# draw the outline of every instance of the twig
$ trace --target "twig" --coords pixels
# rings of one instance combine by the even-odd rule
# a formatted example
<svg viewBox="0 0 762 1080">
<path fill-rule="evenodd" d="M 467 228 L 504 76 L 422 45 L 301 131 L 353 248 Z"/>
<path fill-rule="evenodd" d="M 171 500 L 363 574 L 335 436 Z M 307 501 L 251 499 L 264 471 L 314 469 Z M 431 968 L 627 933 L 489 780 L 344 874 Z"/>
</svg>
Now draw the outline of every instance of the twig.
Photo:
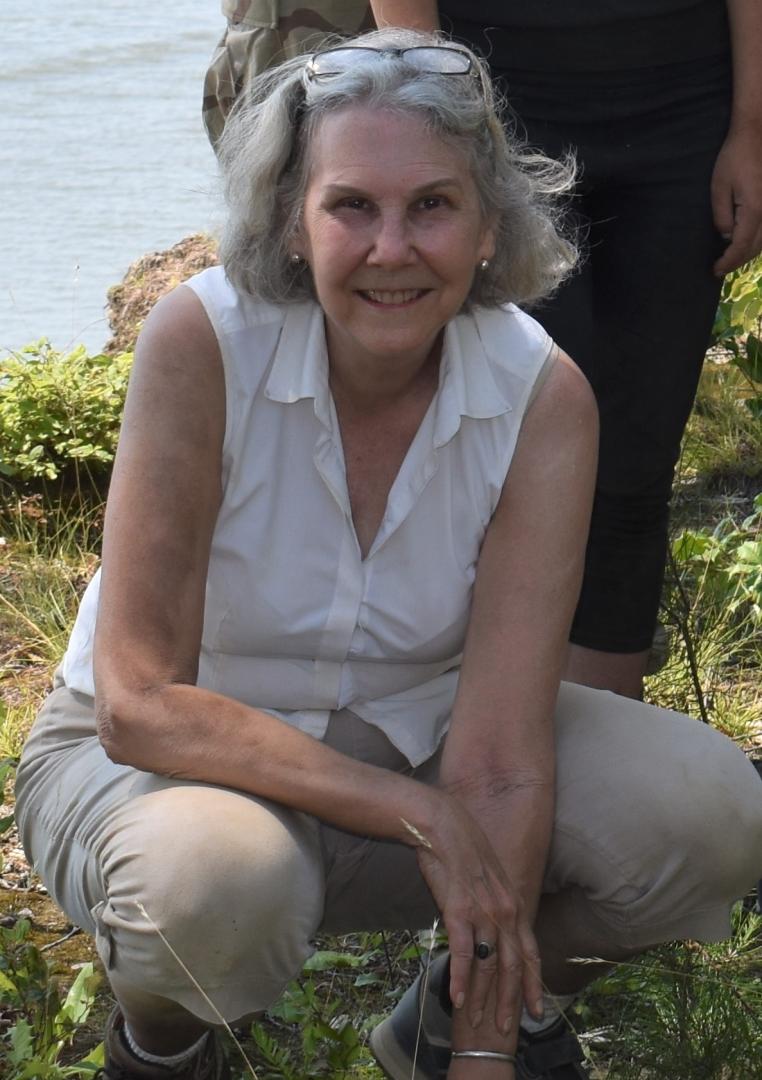
<svg viewBox="0 0 762 1080">
<path fill-rule="evenodd" d="M 74 925 L 65 935 L 58 939 L 41 946 L 38 951 L 41 953 L 49 950 L 67 941 L 82 932 L 80 927 Z"/>
<path fill-rule="evenodd" d="M 394 974 L 393 965 L 386 936 L 386 932 L 383 929 L 380 933 L 387 971 L 387 976 L 390 986 L 394 983 Z"/>
<path fill-rule="evenodd" d="M 675 619 L 684 641 L 689 666 L 701 720 L 706 724 L 710 723 L 709 717 L 699 675 L 696 655 L 688 622 L 687 613 L 690 609 L 690 604 L 672 551 L 668 550 L 669 562 L 678 594 L 683 606 L 684 614 L 680 614 L 673 609 L 671 613 Z"/>
</svg>

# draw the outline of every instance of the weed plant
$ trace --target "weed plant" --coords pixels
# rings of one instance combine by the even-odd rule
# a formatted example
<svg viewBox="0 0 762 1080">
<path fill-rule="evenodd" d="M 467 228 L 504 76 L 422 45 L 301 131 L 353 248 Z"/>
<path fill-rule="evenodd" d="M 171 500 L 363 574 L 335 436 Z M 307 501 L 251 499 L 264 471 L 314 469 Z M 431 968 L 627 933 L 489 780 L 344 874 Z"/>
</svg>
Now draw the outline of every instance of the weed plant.
<svg viewBox="0 0 762 1080">
<path fill-rule="evenodd" d="M 739 907 L 735 913 L 733 939 L 709 946 L 692 943 L 663 946 L 631 964 L 621 964 L 590 989 L 580 1010 L 580 1018 L 588 1029 L 585 1041 L 593 1061 L 599 1061 L 604 1076 L 613 1080 L 749 1080 L 762 1076 L 762 918 Z"/>
<path fill-rule="evenodd" d="M 684 441 L 677 488 L 677 510 L 679 515 L 681 501 L 693 503 L 696 498 L 727 495 L 732 500 L 762 487 L 762 421 L 746 407 L 754 395 L 747 378 L 722 350 L 714 350 L 705 366 L 688 437 Z M 698 493 L 685 491 L 693 487 L 698 487 Z M 687 501 L 680 498 L 684 494 L 688 495 Z"/>
<path fill-rule="evenodd" d="M 43 505 L 40 495 L 8 498 L 0 508 L 0 667 L 0 679 L 26 668 L 39 666 L 50 672 L 62 657 L 80 597 L 97 564 L 103 507 L 85 508 L 75 493 L 66 504 Z"/>
<path fill-rule="evenodd" d="M 11 1017 L 3 1036 L 4 1059 L 8 1075 L 14 1080 L 65 1080 L 72 1077 L 93 1077 L 103 1062 L 101 1049 L 97 1048 L 80 1060 L 67 1063 L 67 1055 L 82 1024 L 86 1021 L 95 999 L 95 994 L 101 979 L 90 963 L 83 966 L 65 996 L 61 996 L 58 980 L 52 976 L 50 967 L 38 948 L 29 939 L 31 926 L 28 920 L 20 919 L 11 929 L 0 927 L 0 1001 Z"/>
<path fill-rule="evenodd" d="M 743 744 L 753 743 L 762 732 L 762 705 L 759 689 L 762 666 L 762 494 L 753 500 L 753 512 L 739 521 L 725 514 L 712 529 L 683 529 L 673 540 L 662 611 L 671 636 L 671 654 L 666 667 L 647 683 L 649 700 L 701 717 Z"/>
</svg>

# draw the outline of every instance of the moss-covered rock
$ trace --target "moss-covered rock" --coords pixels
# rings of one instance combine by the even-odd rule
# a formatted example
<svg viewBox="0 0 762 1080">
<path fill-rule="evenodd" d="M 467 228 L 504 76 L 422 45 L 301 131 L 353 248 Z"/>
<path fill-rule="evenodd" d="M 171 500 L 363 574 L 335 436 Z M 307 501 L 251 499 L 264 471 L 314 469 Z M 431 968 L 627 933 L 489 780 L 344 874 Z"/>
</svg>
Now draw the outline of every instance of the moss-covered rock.
<svg viewBox="0 0 762 1080">
<path fill-rule="evenodd" d="M 108 315 L 112 336 L 103 350 L 109 355 L 132 350 L 139 331 L 147 315 L 159 298 L 195 273 L 218 263 L 216 241 L 208 235 L 196 234 L 186 238 L 167 250 L 144 255 L 130 266 L 122 282 L 110 288 L 107 295 Z"/>
</svg>

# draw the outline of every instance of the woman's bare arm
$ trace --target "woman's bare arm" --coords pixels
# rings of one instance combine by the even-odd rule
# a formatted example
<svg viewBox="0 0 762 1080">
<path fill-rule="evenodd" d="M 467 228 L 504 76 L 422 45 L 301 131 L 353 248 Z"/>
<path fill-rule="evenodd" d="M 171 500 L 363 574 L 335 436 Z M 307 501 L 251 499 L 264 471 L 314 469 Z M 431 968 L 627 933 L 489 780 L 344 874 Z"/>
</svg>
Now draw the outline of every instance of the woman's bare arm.
<svg viewBox="0 0 762 1080">
<path fill-rule="evenodd" d="M 371 7 L 377 26 L 381 28 L 388 26 L 398 26 L 432 32 L 439 29 L 438 6 L 436 0 L 371 0 Z"/>
<path fill-rule="evenodd" d="M 520 910 L 493 905 L 481 918 L 485 939 L 502 943 L 503 948 L 494 965 L 473 962 L 473 937 L 451 938 L 453 1000 L 467 993 L 466 1008 L 456 1019 L 455 1037 L 474 1042 L 468 1022 L 481 1012 L 496 1019 L 491 1033 L 496 1039 L 509 1016 L 516 1018 L 516 998 L 521 983 L 530 1008 L 537 1004 L 538 986 L 531 969 L 531 949 L 519 923 L 533 920 L 543 876 L 553 821 L 554 759 L 554 710 L 570 625 L 579 592 L 594 483 L 597 448 L 597 412 L 591 389 L 577 368 L 562 354 L 525 420 L 501 499 L 483 545 L 453 720 L 445 744 L 440 782 L 459 800 L 485 832 L 504 871 L 520 895 Z M 500 970 L 497 1001 L 490 976 Z"/>
</svg>

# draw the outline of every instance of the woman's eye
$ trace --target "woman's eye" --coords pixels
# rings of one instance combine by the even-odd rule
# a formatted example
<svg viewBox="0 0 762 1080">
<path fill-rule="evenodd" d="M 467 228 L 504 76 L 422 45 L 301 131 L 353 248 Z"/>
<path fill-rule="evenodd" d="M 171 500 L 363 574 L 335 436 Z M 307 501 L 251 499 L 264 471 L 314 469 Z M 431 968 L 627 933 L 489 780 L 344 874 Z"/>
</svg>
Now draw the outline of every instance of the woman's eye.
<svg viewBox="0 0 762 1080">
<path fill-rule="evenodd" d="M 339 204 L 340 209 L 359 210 L 364 210 L 368 208 L 368 200 L 358 196 L 343 198 Z"/>
<path fill-rule="evenodd" d="M 445 205 L 445 201 L 444 197 L 437 195 L 430 195 L 421 199 L 419 205 L 421 209 L 430 210 L 439 209 Z"/>
</svg>

